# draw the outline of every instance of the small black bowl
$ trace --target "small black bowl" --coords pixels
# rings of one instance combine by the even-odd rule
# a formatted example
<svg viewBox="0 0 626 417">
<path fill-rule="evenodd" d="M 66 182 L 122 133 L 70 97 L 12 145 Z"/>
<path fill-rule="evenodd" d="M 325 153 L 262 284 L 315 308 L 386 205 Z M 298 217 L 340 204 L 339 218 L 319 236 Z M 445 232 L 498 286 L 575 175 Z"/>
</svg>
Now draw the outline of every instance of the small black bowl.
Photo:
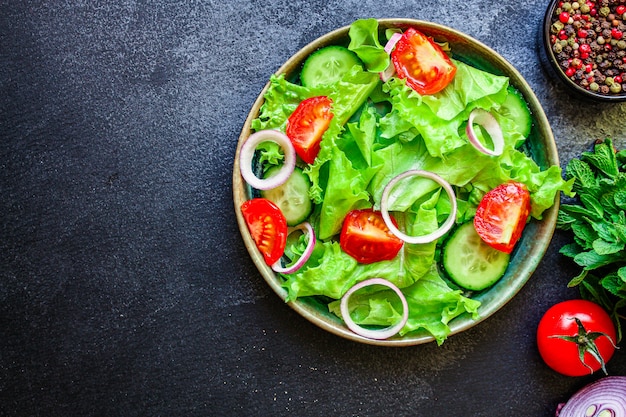
<svg viewBox="0 0 626 417">
<path fill-rule="evenodd" d="M 551 35 L 551 28 L 553 21 L 553 16 L 560 0 L 551 0 L 544 16 L 540 38 L 539 46 L 541 57 L 545 67 L 565 86 L 567 91 L 573 96 L 587 101 L 607 103 L 614 103 L 626 101 L 626 92 L 624 89 L 619 93 L 602 94 L 583 87 L 579 85 L 567 76 L 557 60 L 550 41 Z M 626 86 L 626 80 L 624 80 L 623 86 Z M 626 41 L 626 32 L 624 38 Z"/>
</svg>

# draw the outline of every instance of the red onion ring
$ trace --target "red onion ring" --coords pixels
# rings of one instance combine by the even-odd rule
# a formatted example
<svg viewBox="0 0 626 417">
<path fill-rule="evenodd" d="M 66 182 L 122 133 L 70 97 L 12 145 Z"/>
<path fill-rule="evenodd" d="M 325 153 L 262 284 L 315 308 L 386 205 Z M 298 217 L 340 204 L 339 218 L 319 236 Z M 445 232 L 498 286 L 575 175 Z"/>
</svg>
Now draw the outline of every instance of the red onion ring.
<svg viewBox="0 0 626 417">
<path fill-rule="evenodd" d="M 309 236 L 309 240 L 306 248 L 303 253 L 297 261 L 292 265 L 288 267 L 283 267 L 280 259 L 272 265 L 272 268 L 275 272 L 283 274 L 292 274 L 298 270 L 307 262 L 310 257 L 312 253 L 316 243 L 316 239 L 314 231 L 310 223 L 308 222 L 304 222 L 296 226 L 289 229 L 288 235 L 297 230 L 301 230 L 307 232 Z"/>
<path fill-rule="evenodd" d="M 607 376 L 587 385 L 574 394 L 565 404 L 560 404 L 556 412 L 556 417 L 576 417 L 580 416 L 599 417 L 613 417 L 626 416 L 626 376 Z"/>
<path fill-rule="evenodd" d="M 449 231 L 454 224 L 456 219 L 457 206 L 456 197 L 451 185 L 438 175 L 432 172 L 420 170 L 408 170 L 393 178 L 384 188 L 381 199 L 381 213 L 387 226 L 393 234 L 407 243 L 418 244 L 429 243 L 439 238 Z M 426 235 L 418 236 L 410 236 L 400 231 L 393 223 L 389 214 L 388 205 L 389 196 L 394 186 L 401 180 L 412 176 L 419 176 L 431 179 L 439 184 L 446 191 L 451 203 L 451 211 L 445 222 L 436 230 Z"/>
<path fill-rule="evenodd" d="M 349 329 L 355 333 L 366 338 L 379 340 L 386 339 L 395 335 L 403 328 L 407 321 L 409 312 L 408 305 L 406 298 L 397 286 L 387 280 L 380 278 L 371 278 L 355 285 L 348 290 L 342 297 L 340 307 L 342 317 Z M 386 328 L 373 330 L 364 328 L 355 323 L 350 316 L 348 305 L 348 301 L 354 292 L 364 287 L 372 285 L 383 285 L 393 290 L 398 296 L 402 302 L 403 310 L 402 317 L 400 321 L 394 325 Z"/>
<path fill-rule="evenodd" d="M 476 108 L 470 113 L 466 128 L 466 133 L 471 144 L 481 153 L 493 156 L 498 156 L 502 154 L 504 145 L 503 133 L 501 128 L 494 116 L 490 113 L 480 108 Z M 487 149 L 480 141 L 477 137 L 473 125 L 478 124 L 482 126 L 487 132 L 490 135 L 493 142 L 493 150 Z"/>
<path fill-rule="evenodd" d="M 296 162 L 296 154 L 293 145 L 288 137 L 282 132 L 275 130 L 261 130 L 249 136 L 242 146 L 240 153 L 240 168 L 241 174 L 245 181 L 251 186 L 259 190 L 268 190 L 280 186 L 287 180 L 294 170 Z M 271 177 L 266 179 L 259 178 L 252 172 L 252 161 L 257 147 L 261 142 L 270 141 L 275 143 L 282 147 L 284 151 L 284 161 L 282 167 L 276 174 Z"/>
<path fill-rule="evenodd" d="M 386 53 L 390 55 L 398 41 L 401 39 L 402 35 L 401 33 L 394 33 L 385 45 L 384 49 Z M 381 81 L 385 82 L 389 80 L 395 73 L 395 65 L 391 61 L 387 68 L 383 71 L 379 73 Z"/>
<path fill-rule="evenodd" d="M 391 54 L 395 46 L 402 36 L 402 34 L 398 32 L 396 32 L 392 34 L 392 35 L 386 44 L 385 43 L 384 49 L 387 54 Z"/>
</svg>

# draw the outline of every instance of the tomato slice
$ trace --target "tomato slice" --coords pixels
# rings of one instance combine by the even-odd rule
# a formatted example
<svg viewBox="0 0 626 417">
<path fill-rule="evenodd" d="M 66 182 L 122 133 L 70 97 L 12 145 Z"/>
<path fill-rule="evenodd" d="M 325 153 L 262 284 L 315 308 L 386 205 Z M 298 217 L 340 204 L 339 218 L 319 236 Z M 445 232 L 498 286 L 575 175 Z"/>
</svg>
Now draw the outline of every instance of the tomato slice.
<svg viewBox="0 0 626 417">
<path fill-rule="evenodd" d="M 393 259 L 402 247 L 403 241 L 391 233 L 385 223 L 381 213 L 372 209 L 365 209 L 350 211 L 344 220 L 340 237 L 340 246 L 345 252 L 354 258 L 360 263 L 367 264 L 380 261 Z"/>
<path fill-rule="evenodd" d="M 272 202 L 264 198 L 256 198 L 245 201 L 241 206 L 241 210 L 251 235 L 257 247 L 263 256 L 266 263 L 271 266 L 280 259 L 284 252 L 288 233 L 288 229 L 285 217 L 279 208 Z"/>
<path fill-rule="evenodd" d="M 327 96 L 317 96 L 303 100 L 298 106 L 288 119 L 286 129 L 286 134 L 291 140 L 297 153 L 304 162 L 312 165 L 319 152 L 322 136 L 329 126 L 330 122 L 333 117 L 331 110 L 332 101 Z"/>
<path fill-rule="evenodd" d="M 445 88 L 454 78 L 456 71 L 456 67 L 444 51 L 430 38 L 413 28 L 409 28 L 403 34 L 391 54 L 391 58 L 398 76 L 406 81 L 409 86 L 420 94 L 425 95 L 435 94 Z"/>
<path fill-rule="evenodd" d="M 510 254 L 521 236 L 531 210 L 530 193 L 524 184 L 512 181 L 501 185 L 486 193 L 479 204 L 474 221 L 474 227 L 482 239 L 489 245 L 498 250 Z"/>
</svg>

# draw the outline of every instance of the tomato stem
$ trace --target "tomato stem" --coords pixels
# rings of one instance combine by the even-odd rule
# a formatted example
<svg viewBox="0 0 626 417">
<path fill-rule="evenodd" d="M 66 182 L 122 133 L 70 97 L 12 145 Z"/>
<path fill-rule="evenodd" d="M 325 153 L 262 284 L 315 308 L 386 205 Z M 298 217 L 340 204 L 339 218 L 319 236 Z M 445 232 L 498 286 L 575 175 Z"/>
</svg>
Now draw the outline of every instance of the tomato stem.
<svg viewBox="0 0 626 417">
<path fill-rule="evenodd" d="M 560 335 L 550 336 L 553 338 L 558 338 L 575 343 L 578 345 L 579 358 L 582 364 L 590 370 L 590 374 L 593 373 L 593 368 L 586 363 L 584 359 L 585 353 L 588 353 L 599 362 L 605 375 L 608 375 L 605 361 L 600 352 L 595 342 L 596 339 L 603 336 L 608 339 L 615 349 L 619 349 L 609 335 L 603 332 L 588 332 L 578 317 L 572 317 L 576 322 L 578 329 L 577 335 L 572 336 Z"/>
</svg>

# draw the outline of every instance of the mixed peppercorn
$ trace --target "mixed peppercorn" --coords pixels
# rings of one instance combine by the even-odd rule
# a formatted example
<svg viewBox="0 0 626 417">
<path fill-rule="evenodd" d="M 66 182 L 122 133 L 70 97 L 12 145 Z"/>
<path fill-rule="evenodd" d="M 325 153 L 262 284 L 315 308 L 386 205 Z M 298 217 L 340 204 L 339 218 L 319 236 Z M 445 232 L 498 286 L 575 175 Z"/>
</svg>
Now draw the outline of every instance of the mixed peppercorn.
<svg viewBox="0 0 626 417">
<path fill-rule="evenodd" d="M 552 19 L 550 40 L 555 57 L 565 74 L 582 88 L 604 95 L 626 94 L 626 0 L 581 0 L 579 1 L 560 1 L 554 11 Z"/>
</svg>

